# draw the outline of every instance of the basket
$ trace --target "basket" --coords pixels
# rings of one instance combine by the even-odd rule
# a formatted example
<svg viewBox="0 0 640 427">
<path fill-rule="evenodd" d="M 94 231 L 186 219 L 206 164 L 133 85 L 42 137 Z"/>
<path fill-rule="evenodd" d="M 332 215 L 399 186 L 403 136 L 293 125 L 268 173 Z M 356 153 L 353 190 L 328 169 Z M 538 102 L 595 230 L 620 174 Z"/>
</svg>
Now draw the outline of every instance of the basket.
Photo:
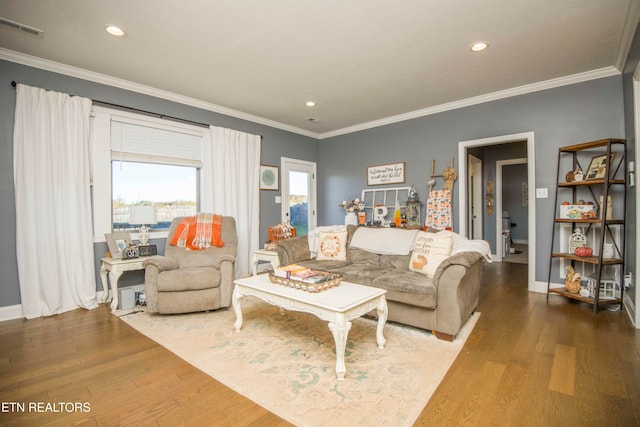
<svg viewBox="0 0 640 427">
<path fill-rule="evenodd" d="M 328 280 L 317 283 L 309 283 L 289 278 L 285 278 L 277 276 L 272 273 L 269 273 L 269 278 L 272 283 L 281 285 L 313 293 L 322 291 L 340 285 L 342 281 L 342 275 L 334 273 L 316 271 L 328 276 Z"/>
</svg>

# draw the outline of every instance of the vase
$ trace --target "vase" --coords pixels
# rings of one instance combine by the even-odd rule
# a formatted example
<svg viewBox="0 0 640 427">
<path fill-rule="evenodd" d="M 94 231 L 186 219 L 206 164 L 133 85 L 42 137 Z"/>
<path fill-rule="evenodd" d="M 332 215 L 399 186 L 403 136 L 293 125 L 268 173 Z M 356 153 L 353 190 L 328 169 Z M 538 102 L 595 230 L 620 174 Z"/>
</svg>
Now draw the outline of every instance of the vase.
<svg viewBox="0 0 640 427">
<path fill-rule="evenodd" d="M 602 257 L 606 259 L 613 258 L 614 256 L 614 251 L 613 244 L 607 243 L 605 243 L 604 246 L 603 250 Z"/>
<path fill-rule="evenodd" d="M 347 212 L 346 216 L 345 217 L 345 225 L 358 225 L 358 218 L 355 212 Z"/>
</svg>

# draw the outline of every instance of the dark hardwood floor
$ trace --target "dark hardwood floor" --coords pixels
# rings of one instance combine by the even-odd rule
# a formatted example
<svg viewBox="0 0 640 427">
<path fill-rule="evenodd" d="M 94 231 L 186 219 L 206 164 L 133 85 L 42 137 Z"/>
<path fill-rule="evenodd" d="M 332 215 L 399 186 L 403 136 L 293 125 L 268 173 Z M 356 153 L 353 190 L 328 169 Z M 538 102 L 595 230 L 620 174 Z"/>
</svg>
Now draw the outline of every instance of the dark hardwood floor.
<svg viewBox="0 0 640 427">
<path fill-rule="evenodd" d="M 479 311 L 483 314 L 461 353 L 415 424 L 421 426 L 463 425 L 532 426 L 623 426 L 640 425 L 640 333 L 632 327 L 625 312 L 602 311 L 595 316 L 588 305 L 552 295 L 547 303 L 545 295 L 527 292 L 527 266 L 522 264 L 495 263 L 485 265 Z M 139 333 L 111 314 L 106 304 L 93 311 L 78 310 L 53 317 L 30 320 L 14 320 L 0 323 L 0 425 L 170 425 L 275 426 L 288 425 L 283 420 L 206 375 Z M 71 408 L 64 402 L 87 402 L 82 411 L 66 412 Z M 43 405 L 30 412 L 28 405 L 39 402 Z M 27 404 L 23 413 L 17 404 Z"/>
</svg>

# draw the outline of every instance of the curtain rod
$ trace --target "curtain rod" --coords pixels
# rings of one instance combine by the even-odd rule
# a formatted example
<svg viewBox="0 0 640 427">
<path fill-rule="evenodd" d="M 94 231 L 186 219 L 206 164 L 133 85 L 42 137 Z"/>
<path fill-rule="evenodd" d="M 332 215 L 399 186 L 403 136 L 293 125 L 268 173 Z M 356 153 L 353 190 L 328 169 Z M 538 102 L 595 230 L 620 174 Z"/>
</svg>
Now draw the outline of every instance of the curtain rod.
<svg viewBox="0 0 640 427">
<path fill-rule="evenodd" d="M 156 116 L 162 119 L 167 119 L 182 122 L 199 126 L 209 128 L 209 124 L 194 121 L 190 120 L 162 114 L 126 106 L 108 102 L 92 99 L 93 103 L 114 107 L 145 114 Z M 15 88 L 17 85 L 16 81 L 11 81 L 11 86 Z"/>
</svg>

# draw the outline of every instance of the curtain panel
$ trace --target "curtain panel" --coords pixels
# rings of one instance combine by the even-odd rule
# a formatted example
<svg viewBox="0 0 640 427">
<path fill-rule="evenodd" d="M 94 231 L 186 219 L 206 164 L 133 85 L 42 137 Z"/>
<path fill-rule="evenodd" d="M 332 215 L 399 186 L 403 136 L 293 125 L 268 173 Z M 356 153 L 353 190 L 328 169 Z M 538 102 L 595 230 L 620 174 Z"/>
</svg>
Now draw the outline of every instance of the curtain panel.
<svg viewBox="0 0 640 427">
<path fill-rule="evenodd" d="M 243 277 L 250 274 L 250 263 L 252 252 L 259 248 L 259 178 L 261 139 L 260 135 L 254 135 L 226 128 L 210 126 L 210 137 L 205 142 L 203 149 L 203 173 L 205 193 L 203 197 L 203 208 L 214 213 L 235 217 L 236 222 L 238 242 L 238 252 L 235 267 L 235 277 Z"/>
<path fill-rule="evenodd" d="M 18 269 L 23 314 L 27 319 L 61 313 L 79 308 L 92 309 L 97 308 L 90 192 L 89 135 L 91 100 L 19 84 L 16 88 L 16 103 L 13 145 L 13 158 L 16 213 L 16 242 Z"/>
</svg>

